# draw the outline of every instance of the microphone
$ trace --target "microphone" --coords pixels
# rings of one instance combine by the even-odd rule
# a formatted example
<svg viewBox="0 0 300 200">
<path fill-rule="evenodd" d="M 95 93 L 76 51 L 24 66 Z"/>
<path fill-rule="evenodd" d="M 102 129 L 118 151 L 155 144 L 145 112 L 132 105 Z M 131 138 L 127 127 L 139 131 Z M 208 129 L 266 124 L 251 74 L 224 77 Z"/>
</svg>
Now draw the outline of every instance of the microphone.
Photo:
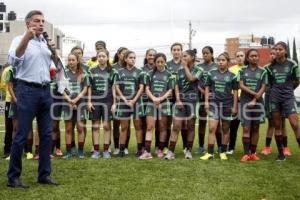
<svg viewBox="0 0 300 200">
<path fill-rule="evenodd" d="M 49 36 L 47 32 L 43 32 L 42 34 L 47 43 L 47 45 L 52 54 L 52 55 L 56 55 L 56 51 L 54 49 L 53 50 L 49 44 Z"/>
</svg>

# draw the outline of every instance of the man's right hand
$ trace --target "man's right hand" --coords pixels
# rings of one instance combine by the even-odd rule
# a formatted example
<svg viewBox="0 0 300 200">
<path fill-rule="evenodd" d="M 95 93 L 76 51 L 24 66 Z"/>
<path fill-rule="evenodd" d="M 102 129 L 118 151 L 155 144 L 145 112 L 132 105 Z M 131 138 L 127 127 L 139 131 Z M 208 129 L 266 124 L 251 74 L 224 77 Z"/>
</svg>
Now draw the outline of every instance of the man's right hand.
<svg viewBox="0 0 300 200">
<path fill-rule="evenodd" d="M 25 37 L 29 40 L 33 39 L 35 37 L 36 33 L 36 27 L 29 27 L 26 32 Z"/>
</svg>

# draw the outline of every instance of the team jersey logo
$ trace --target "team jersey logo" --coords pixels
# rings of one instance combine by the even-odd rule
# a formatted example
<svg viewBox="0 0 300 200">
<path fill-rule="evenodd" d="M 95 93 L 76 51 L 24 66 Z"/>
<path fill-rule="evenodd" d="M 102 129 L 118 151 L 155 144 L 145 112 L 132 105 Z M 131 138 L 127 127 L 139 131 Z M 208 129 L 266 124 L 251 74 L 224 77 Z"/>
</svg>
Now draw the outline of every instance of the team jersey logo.
<svg viewBox="0 0 300 200">
<path fill-rule="evenodd" d="M 258 80 L 261 76 L 261 73 L 256 73 L 256 77 Z"/>
<path fill-rule="evenodd" d="M 228 82 L 230 81 L 230 77 L 229 76 L 225 76 L 224 79 L 227 83 Z"/>
<path fill-rule="evenodd" d="M 284 72 L 287 73 L 289 72 L 289 67 L 284 67 Z"/>
</svg>

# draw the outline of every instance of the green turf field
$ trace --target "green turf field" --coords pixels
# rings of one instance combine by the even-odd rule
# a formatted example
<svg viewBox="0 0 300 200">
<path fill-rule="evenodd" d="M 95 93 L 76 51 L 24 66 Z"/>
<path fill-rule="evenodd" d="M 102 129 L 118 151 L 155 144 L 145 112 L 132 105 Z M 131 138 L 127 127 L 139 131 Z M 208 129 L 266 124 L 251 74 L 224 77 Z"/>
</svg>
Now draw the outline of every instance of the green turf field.
<svg viewBox="0 0 300 200">
<path fill-rule="evenodd" d="M 177 146 L 176 159 L 172 161 L 167 161 L 156 158 L 144 161 L 137 160 L 134 155 L 135 149 L 134 133 L 131 137 L 130 156 L 123 159 L 113 158 L 110 160 L 98 159 L 100 160 L 93 160 L 88 157 L 82 160 L 75 158 L 68 160 L 63 160 L 59 158 L 55 158 L 52 163 L 53 171 L 52 175 L 61 185 L 57 187 L 53 186 L 42 186 L 36 183 L 38 162 L 33 160 L 23 160 L 23 171 L 22 180 L 31 187 L 27 190 L 19 189 L 10 189 L 6 187 L 6 171 L 9 163 L 1 158 L 0 163 L 0 199 L 73 199 L 77 198 L 84 199 L 170 199 L 207 199 L 211 200 L 218 199 L 252 199 L 266 199 L 270 200 L 279 199 L 300 199 L 300 151 L 297 145 L 293 133 L 288 125 L 289 139 L 289 145 L 293 154 L 286 162 L 275 162 L 276 150 L 274 140 L 272 144 L 273 153 L 268 156 L 260 156 L 261 161 L 242 164 L 238 162 L 242 154 L 241 137 L 241 128 L 239 131 L 238 145 L 235 154 L 229 157 L 229 161 L 220 161 L 217 155 L 214 160 L 208 161 L 200 161 L 198 155 L 194 154 L 193 160 L 187 160 L 183 159 L 181 140 Z M 261 135 L 258 150 L 261 151 L 265 140 L 265 124 L 261 129 Z M 0 154 L 3 155 L 3 118 L 1 115 L 1 137 Z M 85 151 L 91 150 L 91 135 L 89 130 Z M 197 147 L 197 137 L 194 143 L 194 147 Z"/>
</svg>

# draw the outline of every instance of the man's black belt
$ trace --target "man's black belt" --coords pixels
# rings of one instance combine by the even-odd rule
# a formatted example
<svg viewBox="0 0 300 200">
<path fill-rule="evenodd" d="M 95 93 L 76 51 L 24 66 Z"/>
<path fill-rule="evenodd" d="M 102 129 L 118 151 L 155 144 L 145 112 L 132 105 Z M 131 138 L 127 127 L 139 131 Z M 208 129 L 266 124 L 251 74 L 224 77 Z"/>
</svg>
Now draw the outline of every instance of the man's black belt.
<svg viewBox="0 0 300 200">
<path fill-rule="evenodd" d="M 23 84 L 30 87 L 41 88 L 45 88 L 51 85 L 49 84 L 51 83 L 44 83 L 40 84 L 42 83 L 29 82 L 22 80 L 19 79 L 18 82 L 19 83 Z"/>
</svg>

